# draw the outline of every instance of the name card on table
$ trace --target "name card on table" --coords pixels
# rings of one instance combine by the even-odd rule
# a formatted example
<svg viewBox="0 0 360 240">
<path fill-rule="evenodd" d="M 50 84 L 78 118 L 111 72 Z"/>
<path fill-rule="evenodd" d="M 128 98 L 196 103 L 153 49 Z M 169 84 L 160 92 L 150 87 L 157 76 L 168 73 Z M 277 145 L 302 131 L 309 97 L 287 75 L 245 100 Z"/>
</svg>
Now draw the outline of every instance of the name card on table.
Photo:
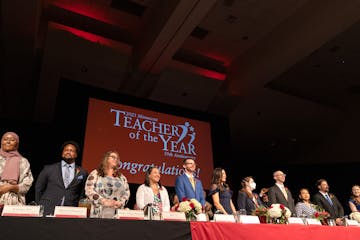
<svg viewBox="0 0 360 240">
<path fill-rule="evenodd" d="M 239 218 L 239 222 L 243 224 L 260 224 L 260 220 L 259 220 L 258 216 L 246 215 L 240 215 L 238 216 Z"/>
<path fill-rule="evenodd" d="M 117 209 L 116 214 L 116 218 L 118 219 L 135 220 L 144 220 L 144 211 L 142 210 L 131 210 Z"/>
<path fill-rule="evenodd" d="M 346 219 L 346 222 L 348 226 L 359 226 L 359 223 L 355 220 Z"/>
<path fill-rule="evenodd" d="M 208 221 L 207 217 L 205 213 L 201 213 L 197 214 L 197 221 L 202 222 L 207 222 Z"/>
<path fill-rule="evenodd" d="M 2 216 L 10 216 L 29 217 L 39 217 L 40 215 L 40 206 L 35 206 L 17 205 L 4 205 L 3 211 L 2 212 Z"/>
<path fill-rule="evenodd" d="M 85 207 L 80 207 L 62 206 L 56 206 L 55 209 L 54 213 L 54 217 L 59 218 L 87 218 L 87 208 Z"/>
<path fill-rule="evenodd" d="M 289 218 L 288 219 L 288 223 L 291 224 L 296 224 L 305 225 L 305 224 L 302 218 L 295 217 L 291 217 Z"/>
<path fill-rule="evenodd" d="M 163 219 L 163 220 L 168 221 L 186 221 L 185 213 L 183 212 L 174 212 L 168 211 L 170 212 L 164 212 L 162 213 Z"/>
<path fill-rule="evenodd" d="M 306 221 L 308 225 L 322 225 L 320 221 L 320 220 L 312 218 L 306 218 Z"/>
<path fill-rule="evenodd" d="M 232 215 L 218 214 L 214 214 L 214 221 L 217 222 L 234 222 L 235 224 L 236 220 L 235 222 L 235 217 Z"/>
</svg>

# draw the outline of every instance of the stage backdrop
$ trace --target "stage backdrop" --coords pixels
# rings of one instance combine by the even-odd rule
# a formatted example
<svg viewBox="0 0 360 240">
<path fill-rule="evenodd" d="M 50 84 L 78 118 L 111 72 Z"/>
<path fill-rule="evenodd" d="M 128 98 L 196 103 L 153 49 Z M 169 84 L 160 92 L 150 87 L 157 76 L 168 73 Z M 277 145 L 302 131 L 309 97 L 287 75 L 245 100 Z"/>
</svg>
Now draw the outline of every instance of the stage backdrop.
<svg viewBox="0 0 360 240">
<path fill-rule="evenodd" d="M 83 153 L 82 166 L 90 172 L 98 166 L 101 159 L 105 152 L 112 150 L 118 151 L 120 155 L 120 163 L 119 167 L 130 183 L 143 183 L 146 170 L 152 165 L 156 166 L 160 169 L 161 177 L 161 182 L 166 186 L 174 186 L 176 177 L 183 173 L 182 166 L 182 161 L 186 158 L 192 158 L 196 160 L 197 166 L 197 177 L 201 179 L 205 188 L 209 188 L 213 166 L 213 162 L 210 123 L 191 119 L 142 109 L 115 103 L 90 98 L 89 103 L 85 136 Z"/>
</svg>

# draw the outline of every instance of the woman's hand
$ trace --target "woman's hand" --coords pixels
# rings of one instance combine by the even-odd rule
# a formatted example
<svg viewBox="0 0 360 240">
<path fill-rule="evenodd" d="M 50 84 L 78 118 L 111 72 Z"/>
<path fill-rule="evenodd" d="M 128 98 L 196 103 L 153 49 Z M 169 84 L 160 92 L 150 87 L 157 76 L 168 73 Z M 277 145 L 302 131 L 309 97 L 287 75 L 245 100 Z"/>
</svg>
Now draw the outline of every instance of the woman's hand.
<svg viewBox="0 0 360 240">
<path fill-rule="evenodd" d="M 123 203 L 119 201 L 115 201 L 114 206 L 116 208 L 121 208 L 123 205 Z"/>
<path fill-rule="evenodd" d="M 102 205 L 106 207 L 114 207 L 115 206 L 115 202 L 117 201 L 110 199 L 103 199 L 102 201 Z"/>
<path fill-rule="evenodd" d="M 15 191 L 17 189 L 17 185 L 14 185 L 6 183 L 7 184 L 5 184 L 1 186 L 0 187 L 0 195 L 4 194 L 11 191 Z"/>
<path fill-rule="evenodd" d="M 103 199 L 102 201 L 102 205 L 106 207 L 119 208 L 121 208 L 123 206 L 122 202 L 110 199 Z"/>
</svg>

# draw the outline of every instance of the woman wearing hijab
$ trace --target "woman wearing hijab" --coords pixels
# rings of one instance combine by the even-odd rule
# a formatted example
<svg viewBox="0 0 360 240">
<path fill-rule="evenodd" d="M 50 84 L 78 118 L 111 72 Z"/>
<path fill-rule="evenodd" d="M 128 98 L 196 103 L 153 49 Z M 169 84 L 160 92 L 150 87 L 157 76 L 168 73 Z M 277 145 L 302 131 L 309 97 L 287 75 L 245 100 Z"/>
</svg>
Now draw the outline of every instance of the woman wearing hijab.
<svg viewBox="0 0 360 240">
<path fill-rule="evenodd" d="M 30 169 L 30 165 L 27 159 L 25 158 L 17 151 L 19 143 L 19 138 L 17 134 L 13 132 L 8 132 L 3 135 L 1 139 L 0 160 L 0 204 L 7 205 L 26 205 L 25 196 L 31 186 L 33 181 L 33 177 Z"/>
</svg>

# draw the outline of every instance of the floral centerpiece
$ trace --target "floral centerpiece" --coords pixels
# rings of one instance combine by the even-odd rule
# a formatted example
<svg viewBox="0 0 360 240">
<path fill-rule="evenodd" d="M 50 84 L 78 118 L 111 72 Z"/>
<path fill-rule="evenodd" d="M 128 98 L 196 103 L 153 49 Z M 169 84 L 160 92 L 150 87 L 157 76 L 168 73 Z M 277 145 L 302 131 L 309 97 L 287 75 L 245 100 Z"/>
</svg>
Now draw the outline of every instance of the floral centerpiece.
<svg viewBox="0 0 360 240">
<path fill-rule="evenodd" d="M 265 223 L 269 222 L 269 220 L 268 209 L 264 206 L 259 206 L 257 207 L 253 210 L 252 215 L 258 216 L 260 223 Z"/>
<path fill-rule="evenodd" d="M 179 205 L 178 205 L 177 209 L 174 209 L 177 211 L 184 212 L 186 217 L 186 220 L 189 221 L 196 220 L 196 215 L 202 212 L 202 205 L 195 199 L 191 199 L 183 198 Z"/>
<path fill-rule="evenodd" d="M 330 216 L 331 215 L 327 212 L 323 210 L 321 211 L 315 212 L 313 216 L 314 218 L 318 219 L 321 223 L 323 225 L 328 225 L 327 220 Z"/>
<path fill-rule="evenodd" d="M 359 224 L 360 222 L 360 212 L 353 212 L 349 215 L 350 219 L 356 220 Z"/>
<path fill-rule="evenodd" d="M 281 224 L 285 224 L 287 223 L 287 219 L 291 216 L 291 212 L 288 208 L 281 204 L 272 204 L 268 209 L 268 211 L 267 212 L 270 219 L 271 223 Z"/>
</svg>

